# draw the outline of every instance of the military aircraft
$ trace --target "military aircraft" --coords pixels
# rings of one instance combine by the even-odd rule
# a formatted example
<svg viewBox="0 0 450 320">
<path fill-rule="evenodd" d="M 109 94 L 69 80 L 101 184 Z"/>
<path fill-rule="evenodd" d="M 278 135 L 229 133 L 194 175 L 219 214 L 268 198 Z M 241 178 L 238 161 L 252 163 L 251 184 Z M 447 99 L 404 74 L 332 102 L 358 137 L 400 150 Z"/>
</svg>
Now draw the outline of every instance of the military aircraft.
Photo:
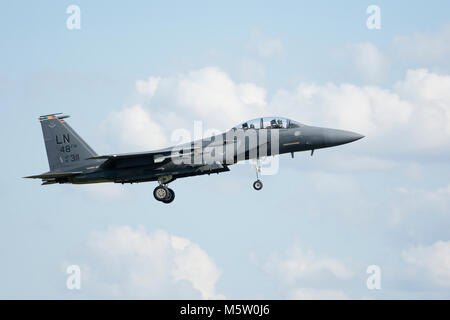
<svg viewBox="0 0 450 320">
<path fill-rule="evenodd" d="M 283 117 L 264 117 L 251 120 L 236 126 L 224 133 L 167 148 L 145 152 L 121 154 L 99 155 L 77 134 L 65 120 L 70 116 L 60 113 L 39 116 L 43 133 L 50 171 L 42 174 L 25 177 L 29 178 L 42 179 L 42 185 L 60 183 L 85 184 L 105 182 L 124 183 L 134 183 L 152 181 L 157 181 L 158 185 L 153 192 L 155 199 L 164 203 L 171 203 L 175 197 L 175 192 L 167 185 L 176 179 L 192 176 L 230 171 L 229 166 L 243 160 L 256 160 L 256 180 L 253 184 L 254 190 L 261 190 L 263 186 L 260 176 L 260 159 L 280 154 L 290 153 L 293 158 L 295 152 L 310 150 L 312 156 L 315 149 L 327 148 L 352 142 L 365 137 L 360 134 L 348 131 L 310 126 Z"/>
</svg>

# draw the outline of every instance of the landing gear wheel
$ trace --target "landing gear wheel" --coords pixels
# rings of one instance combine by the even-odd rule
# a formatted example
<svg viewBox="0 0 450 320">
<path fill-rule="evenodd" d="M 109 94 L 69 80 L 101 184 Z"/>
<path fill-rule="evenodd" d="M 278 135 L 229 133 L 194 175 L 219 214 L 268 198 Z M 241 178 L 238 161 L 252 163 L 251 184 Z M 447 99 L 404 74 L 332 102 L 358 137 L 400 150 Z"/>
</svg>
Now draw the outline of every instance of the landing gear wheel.
<svg viewBox="0 0 450 320">
<path fill-rule="evenodd" d="M 263 187 L 263 183 L 261 182 L 263 181 L 257 180 L 253 183 L 253 188 L 256 190 L 261 190 Z"/>
<path fill-rule="evenodd" d="M 167 203 L 167 204 L 173 202 L 173 201 L 175 198 L 175 194 L 173 190 L 169 188 L 168 189 L 167 187 L 168 191 L 166 198 L 162 200 L 162 202 Z"/>
<path fill-rule="evenodd" d="M 167 197 L 169 193 L 169 189 L 167 187 L 160 185 L 154 189 L 154 190 L 153 194 L 156 200 L 160 201 L 164 201 L 166 197 Z"/>
</svg>

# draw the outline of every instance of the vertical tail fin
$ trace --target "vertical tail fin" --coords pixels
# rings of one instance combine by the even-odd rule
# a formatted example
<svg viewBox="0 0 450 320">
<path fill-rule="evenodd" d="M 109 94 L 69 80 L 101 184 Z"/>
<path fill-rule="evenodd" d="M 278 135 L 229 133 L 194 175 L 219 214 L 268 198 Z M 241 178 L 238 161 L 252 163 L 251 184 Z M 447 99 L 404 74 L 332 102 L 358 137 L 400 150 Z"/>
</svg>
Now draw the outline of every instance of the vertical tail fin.
<svg viewBox="0 0 450 320">
<path fill-rule="evenodd" d="M 41 123 L 50 170 L 51 171 L 68 171 L 74 168 L 81 167 L 95 161 L 87 159 L 97 155 L 93 149 L 74 131 L 64 119 L 70 117 L 67 115 L 63 115 L 60 113 L 41 116 L 39 119 Z"/>
</svg>

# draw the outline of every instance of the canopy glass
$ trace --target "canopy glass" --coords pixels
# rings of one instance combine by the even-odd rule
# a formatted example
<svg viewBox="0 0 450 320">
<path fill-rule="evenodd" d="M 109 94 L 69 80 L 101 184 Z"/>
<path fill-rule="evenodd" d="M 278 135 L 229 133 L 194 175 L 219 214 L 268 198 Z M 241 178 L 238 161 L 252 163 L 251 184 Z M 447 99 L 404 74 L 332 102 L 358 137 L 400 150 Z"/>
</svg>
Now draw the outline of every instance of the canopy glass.
<svg viewBox="0 0 450 320">
<path fill-rule="evenodd" d="M 239 125 L 234 127 L 233 129 L 245 129 L 243 130 L 250 129 L 282 129 L 297 128 L 303 125 L 302 124 L 293 120 L 281 117 L 264 117 L 262 118 L 258 118 L 247 121 Z"/>
</svg>

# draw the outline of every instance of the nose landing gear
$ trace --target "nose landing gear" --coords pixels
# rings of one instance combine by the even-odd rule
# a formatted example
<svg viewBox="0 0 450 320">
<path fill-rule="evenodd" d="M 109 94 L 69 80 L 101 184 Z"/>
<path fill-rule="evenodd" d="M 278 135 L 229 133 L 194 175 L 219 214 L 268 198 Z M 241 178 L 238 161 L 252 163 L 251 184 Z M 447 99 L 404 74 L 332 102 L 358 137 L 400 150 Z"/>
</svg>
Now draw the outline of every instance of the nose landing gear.
<svg viewBox="0 0 450 320">
<path fill-rule="evenodd" d="M 260 190 L 263 188 L 263 184 L 262 181 L 258 180 L 257 180 L 253 183 L 253 187 L 254 189 L 259 191 Z"/>
<path fill-rule="evenodd" d="M 257 180 L 253 183 L 253 187 L 254 189 L 259 191 L 260 190 L 263 188 L 263 184 L 260 178 L 260 174 L 261 170 L 260 160 L 258 159 L 257 158 L 255 166 L 256 170 L 256 178 Z"/>
</svg>

